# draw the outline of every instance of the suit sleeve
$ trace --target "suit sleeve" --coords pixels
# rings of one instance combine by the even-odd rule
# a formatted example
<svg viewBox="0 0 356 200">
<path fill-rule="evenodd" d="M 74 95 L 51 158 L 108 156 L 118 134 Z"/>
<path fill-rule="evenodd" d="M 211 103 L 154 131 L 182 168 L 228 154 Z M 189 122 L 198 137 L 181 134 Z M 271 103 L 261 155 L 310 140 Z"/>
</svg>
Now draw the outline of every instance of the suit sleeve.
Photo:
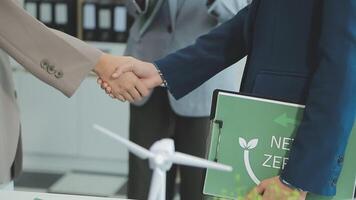
<svg viewBox="0 0 356 200">
<path fill-rule="evenodd" d="M 307 101 L 303 120 L 295 138 L 293 147 L 290 153 L 289 161 L 285 169 L 282 173 L 282 178 L 294 186 L 310 192 L 325 195 L 334 195 L 336 191 L 336 183 L 342 168 L 343 156 L 351 130 L 355 120 L 356 104 L 356 1 L 352 0 L 323 0 L 321 5 L 322 9 L 321 15 L 322 19 L 320 37 L 317 49 L 318 57 L 318 63 L 313 76 Z"/>
<path fill-rule="evenodd" d="M 247 52 L 245 37 L 245 23 L 248 12 L 248 6 L 242 10 L 233 18 L 229 21 L 221 25 L 209 33 L 198 38 L 194 45 L 189 46 L 155 62 L 158 68 L 162 73 L 168 85 L 170 91 L 176 99 L 178 99 L 184 96 L 227 67 L 230 66 L 245 56 Z"/>
<path fill-rule="evenodd" d="M 82 81 L 97 63 L 102 53 L 98 50 L 77 39 L 63 33 L 50 29 L 25 12 L 19 5 L 12 0 L 0 0 L 0 28 L 0 47 L 30 72 L 43 81 L 59 90 L 70 97 L 78 87 Z"/>
</svg>

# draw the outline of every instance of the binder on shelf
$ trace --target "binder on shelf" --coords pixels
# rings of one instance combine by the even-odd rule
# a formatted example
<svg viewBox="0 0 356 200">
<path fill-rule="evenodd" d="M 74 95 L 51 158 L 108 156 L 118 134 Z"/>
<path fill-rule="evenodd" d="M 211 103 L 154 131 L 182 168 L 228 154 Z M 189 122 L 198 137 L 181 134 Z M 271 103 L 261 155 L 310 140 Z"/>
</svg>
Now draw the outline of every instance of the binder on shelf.
<svg viewBox="0 0 356 200">
<path fill-rule="evenodd" d="M 82 29 L 83 39 L 89 41 L 97 41 L 97 36 L 98 32 L 97 25 L 97 16 L 96 11 L 97 9 L 98 1 L 84 1 L 82 5 Z"/>
<path fill-rule="evenodd" d="M 38 15 L 39 20 L 45 24 L 47 26 L 54 28 L 53 19 L 53 2 L 49 1 L 44 1 L 42 0 L 38 2 L 39 4 L 39 17 Z"/>
<path fill-rule="evenodd" d="M 97 26 L 99 35 L 98 33 L 97 37 L 98 41 L 108 42 L 112 42 L 113 40 L 113 14 L 113 2 L 109 1 L 111 2 L 103 3 L 102 3 L 98 6 L 97 7 L 97 18 L 98 26 Z"/>
<path fill-rule="evenodd" d="M 76 37 L 78 36 L 77 31 L 77 0 L 25 0 L 25 8 L 31 15 L 35 17 L 49 27 L 64 32 L 68 34 Z"/>
<path fill-rule="evenodd" d="M 127 41 L 129 33 L 129 29 L 131 26 L 134 20 L 133 17 L 132 17 L 128 14 L 127 9 L 124 3 L 120 4 L 115 5 L 114 10 L 114 25 L 113 29 L 114 39 L 115 42 L 125 43 Z"/>
<path fill-rule="evenodd" d="M 298 127 L 303 117 L 304 106 L 295 104 L 272 100 L 248 96 L 236 93 L 224 91 L 214 91 L 214 97 L 211 118 L 211 124 L 210 143 L 208 155 L 209 159 L 232 166 L 234 169 L 232 173 L 227 173 L 211 170 L 207 170 L 203 192 L 204 194 L 220 198 L 235 199 L 241 199 L 262 180 L 272 177 L 277 176 L 288 162 L 288 154 Z M 349 139 L 343 163 L 343 168 L 337 184 L 337 192 L 335 197 L 326 197 L 308 193 L 307 200 L 329 200 L 352 199 L 354 194 L 356 175 L 356 161 L 353 154 L 356 150 L 356 122 Z"/>
<path fill-rule="evenodd" d="M 25 10 L 32 16 L 36 18 L 38 18 L 39 14 L 38 5 L 38 0 L 26 0 L 24 4 Z"/>
<path fill-rule="evenodd" d="M 77 1 L 75 0 L 52 0 L 53 2 L 53 28 L 54 28 L 61 31 L 73 36 L 77 37 L 78 36 L 77 25 L 77 12 L 78 14 L 77 7 Z"/>
<path fill-rule="evenodd" d="M 89 41 L 115 42 L 126 43 L 128 36 L 128 31 L 134 19 L 128 15 L 127 9 L 124 0 L 85 0 L 82 5 L 82 27 L 83 39 Z"/>
</svg>

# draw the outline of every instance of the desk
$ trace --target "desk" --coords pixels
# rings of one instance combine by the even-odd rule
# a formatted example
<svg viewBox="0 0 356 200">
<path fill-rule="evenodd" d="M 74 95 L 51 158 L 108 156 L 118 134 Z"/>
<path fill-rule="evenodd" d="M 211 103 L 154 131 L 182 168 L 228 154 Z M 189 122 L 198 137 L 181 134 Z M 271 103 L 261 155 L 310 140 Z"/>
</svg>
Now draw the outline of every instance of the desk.
<svg viewBox="0 0 356 200">
<path fill-rule="evenodd" d="M 109 198 L 89 197 L 70 195 L 63 195 L 55 194 L 39 193 L 25 192 L 9 191 L 0 191 L 0 199 L 3 200 L 122 200 L 124 199 Z"/>
</svg>

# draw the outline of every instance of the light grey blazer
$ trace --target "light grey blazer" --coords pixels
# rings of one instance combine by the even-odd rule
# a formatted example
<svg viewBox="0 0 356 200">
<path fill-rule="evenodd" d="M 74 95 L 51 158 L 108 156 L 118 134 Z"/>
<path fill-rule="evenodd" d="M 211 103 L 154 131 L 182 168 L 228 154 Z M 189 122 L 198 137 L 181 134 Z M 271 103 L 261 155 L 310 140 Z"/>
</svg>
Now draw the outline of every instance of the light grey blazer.
<svg viewBox="0 0 356 200">
<path fill-rule="evenodd" d="M 89 46 L 83 42 L 65 34 L 48 28 L 25 12 L 15 0 L 0 0 L 0 184 L 6 183 L 20 172 L 22 159 L 20 135 L 20 123 L 19 110 L 16 101 L 11 71 L 8 58 L 4 51 L 11 56 L 22 65 L 31 73 L 46 83 L 54 87 L 62 92 L 67 96 L 71 96 L 89 72 L 93 69 L 102 53 L 98 50 Z M 13 164 L 16 169 L 10 177 L 10 171 Z"/>
<path fill-rule="evenodd" d="M 241 9 L 247 5 L 247 0 L 217 0 L 209 8 L 206 4 L 207 0 L 157 0 L 151 15 L 150 15 L 143 25 L 140 18 L 147 13 L 147 8 L 141 10 L 140 7 L 135 4 L 135 0 L 129 0 L 127 5 L 130 13 L 134 15 L 136 19 L 131 29 L 126 51 L 125 54 L 150 62 L 160 58 L 170 53 L 194 43 L 195 40 L 201 35 L 208 32 L 220 23 L 231 18 Z M 225 70 L 186 96 L 179 100 L 175 100 L 171 94 L 169 94 L 170 103 L 174 111 L 179 115 L 193 117 L 202 117 L 209 116 L 213 91 L 218 88 L 227 90 L 238 91 L 238 84 L 237 80 L 238 74 L 236 67 L 232 67 Z M 160 10 L 165 1 L 167 1 L 169 10 L 168 16 L 162 16 L 162 10 Z M 148 98 L 135 104 L 139 106 L 144 104 Z M 146 0 L 146 7 L 153 1 L 151 0 Z M 171 27 L 167 27 L 166 18 L 168 18 L 168 23 Z M 172 34 L 166 30 L 172 28 Z"/>
</svg>

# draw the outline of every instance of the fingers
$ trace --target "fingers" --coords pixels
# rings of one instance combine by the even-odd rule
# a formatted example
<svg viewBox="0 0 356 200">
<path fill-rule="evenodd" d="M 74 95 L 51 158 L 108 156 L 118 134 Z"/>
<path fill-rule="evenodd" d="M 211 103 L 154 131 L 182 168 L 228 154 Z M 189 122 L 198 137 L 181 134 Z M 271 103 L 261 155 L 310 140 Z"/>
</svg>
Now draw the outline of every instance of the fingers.
<svg viewBox="0 0 356 200">
<path fill-rule="evenodd" d="M 118 57 L 109 55 L 105 55 L 101 57 L 101 62 L 97 65 L 100 65 L 97 70 L 95 70 L 100 77 L 97 80 L 97 82 L 104 91 L 112 98 L 116 98 L 121 101 L 125 101 L 127 100 L 131 102 L 136 101 L 141 99 L 141 92 L 136 87 L 135 82 L 133 78 L 127 77 L 122 80 L 118 82 L 111 77 L 114 72 L 117 79 L 122 79 L 121 76 L 126 72 L 132 71 L 133 65 L 130 63 L 134 63 L 136 59 L 129 57 Z M 142 91 L 145 95 L 147 93 L 142 86 L 138 86 Z M 138 77 L 134 76 L 136 79 Z"/>
<path fill-rule="evenodd" d="M 115 79 L 119 78 L 123 73 L 129 72 L 133 71 L 134 64 L 132 62 L 128 62 L 124 64 L 123 64 L 115 69 L 115 71 L 112 75 L 111 77 Z"/>
<path fill-rule="evenodd" d="M 139 80 L 136 82 L 136 88 L 142 97 L 145 97 L 149 95 L 150 93 L 149 87 L 148 89 L 147 87 L 144 83 L 143 81 Z"/>
<path fill-rule="evenodd" d="M 108 87 L 110 86 L 105 82 L 103 81 L 101 85 L 101 88 L 104 90 L 106 90 L 107 86 Z"/>
<path fill-rule="evenodd" d="M 121 102 L 125 102 L 126 100 L 122 95 L 118 94 L 115 96 L 112 92 L 112 88 L 100 78 L 99 79 L 98 77 L 97 82 L 104 91 L 105 89 L 105 91 L 111 98 L 120 100 Z M 105 87 L 106 86 L 108 87 Z"/>
<path fill-rule="evenodd" d="M 97 83 L 100 85 L 102 85 L 103 81 L 100 77 L 97 79 Z"/>
<path fill-rule="evenodd" d="M 245 200 L 262 200 L 263 194 L 264 193 L 266 189 L 267 183 L 266 181 L 262 181 L 260 184 L 253 189 L 245 196 Z"/>
<path fill-rule="evenodd" d="M 139 79 L 135 78 L 137 79 L 132 80 L 125 85 L 121 89 L 121 91 L 118 91 L 119 96 L 120 94 L 124 96 L 124 98 L 130 102 L 131 103 L 142 100 L 143 95 L 144 96 L 146 96 L 149 94 L 148 90 Z"/>
<path fill-rule="evenodd" d="M 262 193 L 266 190 L 268 183 L 267 181 L 263 181 L 255 188 L 257 193 L 260 194 L 264 194 Z"/>
<path fill-rule="evenodd" d="M 122 102 L 126 102 L 126 98 L 124 97 L 120 94 L 118 94 L 114 95 L 112 92 L 112 91 L 111 87 L 109 87 L 105 89 L 106 92 L 111 98 L 120 100 Z"/>
<path fill-rule="evenodd" d="M 112 92 L 112 88 L 109 86 L 105 88 L 106 93 L 110 95 Z"/>
<path fill-rule="evenodd" d="M 131 103 L 134 102 L 134 99 L 129 92 L 125 91 L 123 91 L 121 95 L 123 96 L 123 98 Z"/>
<path fill-rule="evenodd" d="M 126 99 L 121 95 L 117 95 L 117 97 L 116 98 L 122 102 L 126 102 Z"/>
<path fill-rule="evenodd" d="M 142 98 L 140 93 L 138 92 L 140 91 L 137 91 L 136 87 L 134 87 L 132 88 L 127 92 L 131 95 L 132 99 L 133 97 L 133 102 L 130 101 L 130 103 L 132 103 L 136 101 L 140 101 Z"/>
<path fill-rule="evenodd" d="M 262 199 L 263 200 L 272 200 L 281 199 L 276 196 L 280 196 L 275 193 L 276 192 L 275 190 L 269 187 L 270 188 L 267 188 L 263 194 Z"/>
<path fill-rule="evenodd" d="M 262 194 L 262 200 L 282 200 L 286 199 L 293 200 L 305 200 L 306 196 L 306 194 L 290 188 L 284 185 L 279 179 L 279 177 L 272 177 L 274 178 L 267 179 L 261 182 L 255 189 L 256 193 L 261 194 Z"/>
<path fill-rule="evenodd" d="M 260 193 L 257 192 L 257 188 L 255 188 L 252 190 L 246 195 L 244 200 L 262 200 L 262 195 L 261 197 Z"/>
<path fill-rule="evenodd" d="M 145 83 L 134 74 L 131 72 L 126 72 L 123 74 L 118 78 L 114 80 L 110 80 L 107 82 L 99 78 L 97 82 L 101 87 L 110 97 L 119 99 L 120 101 L 124 101 L 126 100 L 132 103 L 133 102 L 142 100 L 142 97 L 148 96 L 150 92 L 149 88 L 147 87 Z"/>
<path fill-rule="evenodd" d="M 103 81 L 102 79 L 98 78 L 97 82 L 101 87 L 110 97 L 114 97 L 114 95 L 112 93 L 112 89 L 109 84 Z"/>
<path fill-rule="evenodd" d="M 115 91 L 116 93 L 114 94 L 119 94 L 123 95 L 125 99 L 131 102 L 131 103 L 135 101 L 139 101 L 145 96 L 149 95 L 149 90 L 136 75 L 130 72 L 124 74 L 118 79 L 116 79 L 114 84 L 118 84 L 119 88 L 119 89 Z M 129 99 L 125 97 L 129 95 Z"/>
</svg>

